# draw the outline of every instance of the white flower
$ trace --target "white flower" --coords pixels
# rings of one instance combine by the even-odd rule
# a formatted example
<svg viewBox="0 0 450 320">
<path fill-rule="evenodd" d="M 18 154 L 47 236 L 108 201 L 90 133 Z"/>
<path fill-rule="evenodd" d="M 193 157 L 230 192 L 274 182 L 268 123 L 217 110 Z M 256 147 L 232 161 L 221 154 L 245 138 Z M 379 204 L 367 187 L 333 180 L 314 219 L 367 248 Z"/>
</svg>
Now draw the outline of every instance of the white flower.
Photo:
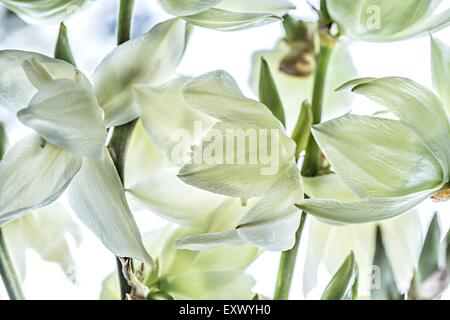
<svg viewBox="0 0 450 320">
<path fill-rule="evenodd" d="M 126 201 L 123 187 L 106 147 L 106 135 L 105 120 L 107 126 L 123 124 L 137 117 L 133 104 L 132 86 L 139 83 L 158 84 L 171 77 L 183 54 L 185 46 L 185 23 L 177 18 L 159 24 L 149 32 L 116 48 L 99 65 L 93 75 L 92 85 L 84 75 L 70 64 L 35 53 L 16 51 L 0 51 L 0 106 L 18 114 L 19 120 L 39 133 L 21 141 L 11 148 L 0 165 L 0 224 L 5 224 L 33 210 L 52 203 L 69 187 L 69 196 L 73 208 L 79 217 L 115 255 L 137 258 L 151 265 L 152 261 L 143 246 L 139 231 Z"/>
</svg>

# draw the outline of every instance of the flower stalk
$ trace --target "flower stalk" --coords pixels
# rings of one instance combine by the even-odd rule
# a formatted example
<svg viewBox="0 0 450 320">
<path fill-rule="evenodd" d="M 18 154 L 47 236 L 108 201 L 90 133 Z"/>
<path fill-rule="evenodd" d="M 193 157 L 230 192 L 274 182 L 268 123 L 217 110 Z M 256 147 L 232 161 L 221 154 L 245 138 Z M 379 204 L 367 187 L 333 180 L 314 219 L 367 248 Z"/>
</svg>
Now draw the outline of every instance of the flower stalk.
<svg viewBox="0 0 450 320">
<path fill-rule="evenodd" d="M 312 124 L 319 124 L 321 120 L 323 105 L 326 80 L 329 62 L 334 46 L 334 39 L 329 35 L 328 30 L 320 30 L 320 50 L 316 57 L 316 65 L 315 76 L 312 100 Z M 279 265 L 279 269 L 274 297 L 275 300 L 286 300 L 288 299 L 301 239 L 303 230 L 307 215 L 306 212 L 302 212 L 300 224 L 296 234 L 296 241 L 294 247 L 289 250 L 282 252 Z M 320 172 L 321 152 L 313 136 L 310 135 L 306 149 L 304 161 L 302 167 L 302 175 L 310 177 L 316 176 Z"/>
<path fill-rule="evenodd" d="M 125 162 L 130 138 L 136 124 L 136 119 L 126 124 L 114 128 L 113 133 L 108 148 L 119 176 L 124 185 L 125 169 Z M 134 8 L 134 0 L 121 0 L 120 4 L 118 20 L 117 42 L 118 46 L 130 39 L 131 27 Z M 132 289 L 123 273 L 123 266 L 120 258 L 116 257 L 118 275 L 122 300 L 126 299 L 128 293 L 130 293 Z M 122 258 L 127 264 L 132 265 L 132 258 Z"/>
<path fill-rule="evenodd" d="M 9 254 L 8 250 L 3 234 L 2 230 L 0 228 L 0 274 L 4 285 L 11 300 L 23 300 L 25 299 L 21 288 L 20 281 L 15 271 L 12 260 Z"/>
</svg>

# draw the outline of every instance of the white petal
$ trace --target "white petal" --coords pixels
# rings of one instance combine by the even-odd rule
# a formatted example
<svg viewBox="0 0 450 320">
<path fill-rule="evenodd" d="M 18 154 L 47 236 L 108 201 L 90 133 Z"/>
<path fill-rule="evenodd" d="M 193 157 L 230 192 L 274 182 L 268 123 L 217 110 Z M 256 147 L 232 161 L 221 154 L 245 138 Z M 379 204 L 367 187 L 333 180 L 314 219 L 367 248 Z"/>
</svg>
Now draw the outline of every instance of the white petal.
<svg viewBox="0 0 450 320">
<path fill-rule="evenodd" d="M 201 27 L 223 31 L 233 31 L 246 29 L 260 26 L 282 20 L 279 16 L 268 13 L 252 13 L 236 12 L 214 8 L 192 15 L 184 17 L 185 20 L 191 24 Z"/>
<path fill-rule="evenodd" d="M 173 15 L 178 16 L 185 16 L 195 14 L 200 12 L 212 8 L 223 0 L 193 0 L 187 1 L 181 0 L 158 0 L 158 2 L 163 9 L 167 12 Z"/>
<path fill-rule="evenodd" d="M 103 160 L 84 158 L 82 168 L 73 181 L 69 188 L 69 198 L 71 205 L 75 212 L 83 223 L 94 232 L 104 245 L 116 255 L 122 257 L 130 257 L 138 259 L 153 267 L 153 262 L 151 258 L 145 250 L 140 233 L 126 200 L 122 184 L 109 154 L 105 148 Z"/>
<path fill-rule="evenodd" d="M 351 201 L 356 201 L 358 198 L 345 184 L 336 174 L 328 174 L 314 177 L 302 177 L 304 189 L 306 194 L 311 198 L 328 199 Z"/>
<path fill-rule="evenodd" d="M 385 221 L 380 224 L 381 228 L 384 245 L 396 278 L 398 287 L 402 292 L 408 290 L 413 274 L 416 269 L 423 243 L 423 234 L 419 210 L 416 209 L 409 213 L 393 219 Z"/>
<path fill-rule="evenodd" d="M 282 16 L 286 14 L 290 10 L 295 9 L 295 6 L 290 2 L 286 0 L 244 0 L 246 1 L 238 0 L 222 0 L 217 8 L 225 10 L 238 12 L 261 13 L 270 13 L 278 16 Z"/>
<path fill-rule="evenodd" d="M 0 51 L 0 106 L 12 112 L 16 112 L 27 107 L 32 98 L 37 91 L 36 87 L 32 84 L 23 67 L 26 61 L 34 61 L 46 71 L 54 79 L 74 79 L 75 67 L 66 62 L 48 57 L 37 53 L 13 50 Z M 83 75 L 82 74 L 82 82 L 88 82 Z"/>
<path fill-rule="evenodd" d="M 282 126 L 266 106 L 256 101 L 246 98 L 242 93 L 232 76 L 224 71 L 213 71 L 192 80 L 186 84 L 184 91 L 184 97 L 189 104 L 194 108 L 209 115 L 210 116 L 219 120 L 233 122 L 237 124 L 250 125 L 254 126 L 258 125 L 267 128 L 281 128 Z"/>
<path fill-rule="evenodd" d="M 402 120 L 408 123 L 419 135 L 426 143 L 427 147 L 433 151 L 444 167 L 444 171 L 447 177 L 448 165 L 450 162 L 450 139 L 447 138 L 450 132 L 450 126 L 447 112 L 438 97 L 431 91 L 425 87 L 411 80 L 404 78 L 389 77 L 377 79 L 364 83 L 360 83 L 353 88 L 352 91 L 359 93 L 384 106 L 397 115 Z"/>
<path fill-rule="evenodd" d="M 17 115 L 21 122 L 37 131 L 46 140 L 59 147 L 82 156 L 101 158 L 104 148 L 106 141 L 106 129 L 103 123 L 103 113 L 97 102 L 93 92 L 80 84 L 72 80 L 55 80 L 41 88 L 31 101 L 29 107 L 20 111 Z"/>
<path fill-rule="evenodd" d="M 213 127 L 205 136 L 200 146 L 195 149 L 191 161 L 181 168 L 178 176 L 186 183 L 211 192 L 233 197 L 248 198 L 260 196 L 269 188 L 276 179 L 276 175 L 283 171 L 294 159 L 295 146 L 292 140 L 280 133 L 277 128 L 273 134 L 264 129 L 240 127 L 230 123 L 220 122 Z M 271 136 L 271 141 L 266 144 L 262 142 L 270 139 L 265 139 L 264 132 Z M 267 159 L 262 159 L 261 154 L 267 155 Z"/>
<path fill-rule="evenodd" d="M 290 249 L 295 243 L 295 234 L 298 228 L 300 221 L 300 214 L 295 208 L 294 204 L 303 198 L 303 192 L 300 174 L 294 163 L 291 167 L 286 168 L 284 172 L 280 174 L 275 182 L 249 212 L 243 218 L 240 222 L 237 230 L 240 237 L 247 242 L 270 251 L 282 251 Z"/>
<path fill-rule="evenodd" d="M 25 248 L 31 248 L 39 254 L 45 260 L 58 263 L 63 270 L 67 275 L 74 276 L 75 268 L 75 262 L 70 251 L 70 247 L 67 236 L 70 236 L 79 245 L 82 235 L 80 229 L 72 219 L 67 211 L 59 204 L 56 203 L 51 205 L 37 210 L 32 213 L 14 221 L 8 224 L 4 227 L 5 234 L 11 250 L 15 255 L 17 243 L 23 242 Z M 24 260 L 25 257 L 19 258 Z"/>
<path fill-rule="evenodd" d="M 432 57 L 431 61 L 432 65 L 432 70 L 433 86 L 436 91 L 443 102 L 448 111 L 450 111 L 450 93 L 447 89 L 447 85 L 450 78 L 450 48 L 446 44 L 439 40 L 431 36 L 431 49 Z"/>
<path fill-rule="evenodd" d="M 160 172 L 150 179 L 142 181 L 128 188 L 129 192 L 141 203 L 155 213 L 173 222 L 191 226 L 201 226 L 205 225 L 208 214 L 212 212 L 220 205 L 224 198 L 220 196 L 192 187 L 182 182 L 176 175 L 178 169 L 167 169 Z"/>
<path fill-rule="evenodd" d="M 0 3 L 17 14 L 24 20 L 29 23 L 55 22 L 59 22 L 64 20 L 71 15 L 77 12 L 88 0 L 36 0 L 32 1 L 10 0 L 2 0 Z"/>
<path fill-rule="evenodd" d="M 438 187 L 413 194 L 398 197 L 370 198 L 366 200 L 354 201 L 355 202 L 334 200 L 312 199 L 304 200 L 298 204 L 299 208 L 319 218 L 330 222 L 339 224 L 344 223 L 363 223 L 379 221 L 395 217 L 413 209 L 426 199 L 442 187 Z"/>
<path fill-rule="evenodd" d="M 10 149 L 0 164 L 0 226 L 19 217 L 31 210 L 39 208 L 49 204 L 56 200 L 67 187 L 76 173 L 80 170 L 82 159 L 48 143 L 44 145 L 42 138 L 35 136 L 31 136 L 22 140 Z"/>
<path fill-rule="evenodd" d="M 389 196 L 399 196 L 433 188 L 444 180 L 443 168 L 418 135 L 402 122 L 394 120 L 363 116 L 349 115 L 316 126 L 313 133 L 320 147 L 335 170 L 354 192 L 361 197 L 370 196 L 378 197 Z"/>
<path fill-rule="evenodd" d="M 236 230 L 229 230 L 220 232 L 199 234 L 197 235 L 187 236 L 177 242 L 177 247 L 180 249 L 185 249 L 198 251 L 225 246 L 240 246 L 245 244 L 245 241 L 240 238 Z"/>
<path fill-rule="evenodd" d="M 203 135 L 205 131 L 211 127 L 213 123 L 212 119 L 192 108 L 184 101 L 182 94 L 182 87 L 191 79 L 187 77 L 181 77 L 160 86 L 135 86 L 135 94 L 136 102 L 139 108 L 142 122 L 147 132 L 152 139 L 159 147 L 165 151 L 170 152 L 175 145 L 179 145 L 180 134 L 186 135 L 188 132 L 190 136 L 187 147 L 188 147 L 196 141 L 191 141 L 195 134 L 195 126 L 201 126 L 202 130 L 198 134 Z M 183 159 L 179 164 L 181 165 L 187 159 Z M 200 135 L 197 139 L 201 138 Z"/>
<path fill-rule="evenodd" d="M 186 45 L 186 23 L 180 19 L 172 19 L 159 24 L 147 33 L 140 37 L 127 42 L 114 49 L 109 55 L 104 58 L 93 74 L 93 84 L 99 103 L 105 111 L 105 120 L 108 127 L 124 124 L 138 117 L 138 111 L 133 102 L 132 87 L 136 84 L 146 84 L 155 85 L 163 83 L 174 75 L 176 69 L 182 58 Z"/>
</svg>

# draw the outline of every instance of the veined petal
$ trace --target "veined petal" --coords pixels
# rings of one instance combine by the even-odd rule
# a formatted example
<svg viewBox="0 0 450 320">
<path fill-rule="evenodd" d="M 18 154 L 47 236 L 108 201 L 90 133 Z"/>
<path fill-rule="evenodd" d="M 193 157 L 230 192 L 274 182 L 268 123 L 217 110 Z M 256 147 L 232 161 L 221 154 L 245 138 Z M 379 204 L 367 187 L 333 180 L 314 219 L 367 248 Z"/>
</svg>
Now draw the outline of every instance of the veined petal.
<svg viewBox="0 0 450 320">
<path fill-rule="evenodd" d="M 270 251 L 282 251 L 290 249 L 295 243 L 295 234 L 298 228 L 300 221 L 300 215 L 298 211 L 296 212 L 294 204 L 303 198 L 303 191 L 300 173 L 294 163 L 281 173 L 274 183 L 254 206 L 242 219 L 236 229 L 240 237 L 247 242 Z"/>
<path fill-rule="evenodd" d="M 363 223 L 379 221 L 395 217 L 413 209 L 430 196 L 440 189 L 442 185 L 440 185 L 436 188 L 402 196 L 395 197 L 373 198 L 351 202 L 347 201 L 319 199 L 311 199 L 303 200 L 297 207 L 323 220 L 333 223 L 341 224 L 352 223 Z"/>
<path fill-rule="evenodd" d="M 23 67 L 26 62 L 33 62 L 36 68 L 41 68 L 53 79 L 74 79 L 75 71 L 75 67 L 64 61 L 55 59 L 36 53 L 13 50 L 0 51 L 0 106 L 11 112 L 16 112 L 27 107 L 32 98 L 36 94 L 37 90 L 32 81 L 33 74 L 27 73 Z M 88 80 L 80 73 L 82 83 L 88 83 Z"/>
<path fill-rule="evenodd" d="M 411 80 L 404 78 L 392 77 L 376 79 L 365 83 L 359 83 L 351 91 L 364 95 L 374 101 L 386 107 L 413 128 L 424 141 L 429 149 L 433 151 L 443 167 L 446 178 L 449 167 L 450 160 L 450 139 L 448 139 L 450 132 L 450 126 L 447 112 L 439 99 L 433 92 L 421 85 Z"/>
<path fill-rule="evenodd" d="M 416 209 L 408 213 L 390 220 L 384 221 L 380 224 L 382 235 L 384 245 L 397 282 L 397 285 L 401 292 L 405 292 L 410 286 L 414 271 L 417 267 L 417 263 L 422 249 L 423 239 L 423 234 L 419 210 Z"/>
<path fill-rule="evenodd" d="M 256 27 L 282 20 L 279 16 L 269 13 L 254 13 L 236 12 L 213 8 L 193 15 L 184 17 L 185 20 L 190 23 L 197 26 L 222 31 L 236 31 Z"/>
<path fill-rule="evenodd" d="M 445 106 L 448 112 L 450 110 L 450 93 L 447 89 L 447 85 L 450 78 L 450 48 L 446 44 L 439 40 L 431 36 L 431 55 L 432 70 L 433 86 L 435 90 L 439 95 Z"/>
<path fill-rule="evenodd" d="M 240 246 L 245 244 L 246 242 L 239 237 L 237 230 L 228 230 L 219 232 L 198 234 L 198 235 L 187 236 L 177 241 L 177 247 L 180 249 L 185 249 L 192 250 L 196 251 L 207 250 L 214 248 L 225 246 Z"/>
<path fill-rule="evenodd" d="M 17 218 L 32 210 L 48 205 L 55 201 L 64 191 L 72 180 L 74 176 L 80 169 L 82 162 L 81 158 L 65 151 L 48 143 L 44 144 L 42 138 L 36 136 L 30 136 L 20 141 L 10 149 L 0 164 L 0 226 Z"/>
<path fill-rule="evenodd" d="M 109 154 L 105 148 L 102 160 L 84 158 L 82 168 L 73 181 L 69 188 L 69 198 L 71 205 L 75 212 L 83 223 L 94 232 L 104 245 L 116 255 L 122 257 L 130 257 L 138 259 L 153 267 L 153 261 L 145 249 L 142 240 L 140 233 L 126 200 L 124 190 L 119 177 Z"/>
<path fill-rule="evenodd" d="M 19 15 L 24 21 L 31 23 L 54 22 L 58 22 L 62 21 L 79 10 L 87 1 L 85 0 L 35 0 L 31 1 L 15 0 L 0 0 L 0 4 L 4 5 L 5 7 Z"/>
<path fill-rule="evenodd" d="M 106 129 L 103 123 L 103 113 L 92 91 L 75 81 L 66 79 L 53 81 L 41 88 L 31 101 L 28 108 L 22 110 L 18 113 L 18 117 L 21 122 L 35 130 L 46 140 L 61 148 L 82 156 L 101 158 L 106 141 Z"/>
<path fill-rule="evenodd" d="M 183 16 L 192 15 L 211 8 L 224 0 L 193 0 L 187 1 L 181 0 L 158 0 L 158 2 L 163 9 L 167 12 L 173 15 L 178 16 Z"/>
<path fill-rule="evenodd" d="M 435 157 L 417 134 L 401 121 L 365 116 L 348 115 L 316 126 L 313 133 L 320 147 L 335 170 L 338 174 L 359 197 L 369 197 L 400 196 L 434 188 L 444 180 L 443 168 Z"/>
<path fill-rule="evenodd" d="M 178 169 L 166 169 L 158 173 L 150 179 L 139 182 L 128 189 L 131 195 L 146 207 L 170 221 L 194 227 L 200 227 L 206 224 L 208 214 L 212 212 L 220 205 L 224 198 L 220 196 L 192 187 L 182 182 L 176 175 Z"/>
<path fill-rule="evenodd" d="M 263 13 L 270 13 L 281 17 L 286 14 L 290 10 L 296 9 L 294 5 L 290 2 L 286 0 L 244 0 L 246 1 L 238 0 L 222 0 L 216 7 L 220 9 L 231 11 L 240 12 Z"/>
<path fill-rule="evenodd" d="M 181 19 L 172 19 L 159 24 L 142 36 L 120 45 L 104 58 L 93 74 L 93 85 L 98 100 L 105 112 L 105 120 L 108 127 L 124 124 L 138 117 L 139 113 L 133 102 L 132 87 L 136 84 L 142 84 L 157 85 L 165 82 L 168 78 L 172 77 L 183 56 L 186 45 L 186 23 Z"/>
<path fill-rule="evenodd" d="M 191 161 L 180 169 L 179 178 L 188 184 L 211 192 L 234 197 L 249 198 L 260 196 L 273 184 L 277 177 L 294 159 L 295 145 L 292 140 L 280 133 L 278 129 L 269 130 L 260 128 L 242 127 L 229 123 L 219 122 L 206 134 L 201 143 L 194 151 Z"/>
<path fill-rule="evenodd" d="M 205 74 L 188 82 L 184 89 L 184 97 L 189 104 L 194 108 L 214 118 L 224 121 L 246 125 L 259 126 L 266 128 L 282 128 L 281 123 L 276 119 L 265 105 L 244 96 L 231 75 L 223 71 L 215 71 Z"/>
<path fill-rule="evenodd" d="M 155 143 L 163 150 L 168 152 L 170 158 L 170 153 L 174 147 L 180 144 L 180 139 L 188 138 L 185 147 L 188 148 L 195 142 L 193 138 L 200 139 L 204 132 L 211 127 L 214 121 L 204 114 L 190 107 L 184 100 L 182 94 L 182 88 L 191 78 L 185 77 L 181 77 L 159 86 L 136 86 L 134 91 L 136 102 L 140 111 L 142 122 L 146 131 Z M 186 159 L 179 159 L 182 161 L 177 161 L 173 159 L 175 164 L 181 165 Z M 196 125 L 201 131 L 196 133 Z M 195 138 L 195 134 L 200 135 Z"/>
<path fill-rule="evenodd" d="M 76 244 L 80 244 L 82 235 L 81 231 L 77 225 L 71 218 L 68 212 L 60 204 L 56 203 L 51 205 L 37 210 L 32 213 L 4 226 L 5 237 L 13 255 L 16 261 L 24 261 L 25 257 L 25 250 L 30 247 L 45 260 L 52 262 L 56 262 L 68 276 L 74 276 L 75 268 L 75 263 L 70 248 L 67 236 L 69 236 L 75 240 Z"/>
<path fill-rule="evenodd" d="M 383 0 L 374 2 L 370 0 L 358 0 L 356 3 L 352 0 L 327 0 L 327 8 L 330 15 L 335 22 L 339 25 L 341 32 L 347 35 L 353 39 L 373 41 L 392 41 L 399 40 L 429 31 L 431 31 L 438 26 L 429 24 L 433 19 L 432 14 L 443 0 L 424 1 L 420 0 L 395 1 Z"/>
</svg>

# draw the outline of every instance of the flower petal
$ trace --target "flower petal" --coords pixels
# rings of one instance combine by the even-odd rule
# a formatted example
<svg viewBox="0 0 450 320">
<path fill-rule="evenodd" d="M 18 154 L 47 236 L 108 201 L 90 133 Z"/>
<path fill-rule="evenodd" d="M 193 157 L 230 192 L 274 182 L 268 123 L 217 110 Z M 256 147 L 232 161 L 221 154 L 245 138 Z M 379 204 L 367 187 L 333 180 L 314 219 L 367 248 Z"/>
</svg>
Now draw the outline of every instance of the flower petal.
<svg viewBox="0 0 450 320">
<path fill-rule="evenodd" d="M 285 15 L 290 10 L 296 9 L 294 5 L 290 2 L 286 0 L 244 0 L 246 1 L 238 0 L 222 0 L 217 8 L 225 10 L 237 12 L 260 13 L 270 13 L 281 17 Z"/>
<path fill-rule="evenodd" d="M 450 93 L 447 89 L 447 85 L 450 78 L 450 48 L 446 44 L 439 40 L 431 36 L 432 70 L 433 86 L 435 90 L 439 95 L 444 104 L 448 111 L 450 111 Z"/>
<path fill-rule="evenodd" d="M 155 85 L 163 83 L 174 74 L 176 69 L 182 58 L 186 47 L 186 23 L 181 19 L 172 19 L 159 24 L 142 36 L 122 44 L 105 57 L 93 74 L 93 85 L 98 100 L 105 112 L 105 120 L 108 127 L 124 124 L 138 117 L 138 111 L 133 102 L 132 87 L 136 84 L 144 84 Z"/>
<path fill-rule="evenodd" d="M 19 120 L 39 133 L 46 140 L 61 148 L 82 156 L 101 158 L 103 151 L 106 141 L 106 129 L 103 123 L 103 113 L 97 102 L 93 92 L 75 81 L 69 80 L 55 80 L 41 88 L 31 101 L 29 107 L 20 111 L 18 115 Z"/>
<path fill-rule="evenodd" d="M 433 92 L 421 85 L 411 80 L 404 78 L 392 77 L 376 79 L 365 83 L 360 83 L 351 90 L 351 91 L 364 95 L 374 101 L 386 107 L 414 129 L 441 162 L 444 168 L 446 177 L 450 161 L 450 139 L 446 138 L 450 135 L 450 126 L 446 110 L 439 99 Z"/>
<path fill-rule="evenodd" d="M 13 50 L 0 51 L 0 106 L 11 112 L 16 112 L 27 107 L 32 98 L 36 94 L 37 90 L 30 79 L 30 75 L 25 72 L 24 65 L 25 61 L 32 61 L 47 72 L 53 79 L 74 79 L 75 67 L 64 61 L 55 59 L 36 53 Z M 82 74 L 82 82 L 88 82 Z"/>
<path fill-rule="evenodd" d="M 136 102 L 139 108 L 142 122 L 146 131 L 152 139 L 162 150 L 170 152 L 174 146 L 179 143 L 179 133 L 185 134 L 189 133 L 190 137 L 194 137 L 196 124 L 202 126 L 201 135 L 212 126 L 213 120 L 189 106 L 184 100 L 182 94 L 182 88 L 191 78 L 185 77 L 181 77 L 159 86 L 136 86 L 134 91 Z M 188 147 L 194 143 L 190 138 L 188 142 Z M 184 159 L 180 164 L 187 159 Z"/>
<path fill-rule="evenodd" d="M 421 139 L 413 130 L 400 121 L 364 116 L 348 115 L 316 126 L 313 133 L 321 149 L 338 174 L 359 197 L 372 196 L 376 197 L 391 196 L 399 196 L 434 188 L 444 180 L 443 168 Z"/>
<path fill-rule="evenodd" d="M 246 29 L 260 26 L 282 20 L 279 16 L 269 13 L 254 13 L 236 12 L 214 8 L 192 15 L 184 17 L 185 20 L 190 23 L 197 26 L 222 31 L 234 31 Z"/>
<path fill-rule="evenodd" d="M 354 202 L 335 200 L 313 199 L 304 200 L 297 205 L 300 209 L 328 222 L 340 224 L 344 223 L 363 223 L 379 221 L 395 217 L 413 209 L 426 199 L 439 190 L 441 186 L 436 187 L 436 188 L 402 196 L 395 197 L 375 198 L 370 198 L 366 200 L 354 201 Z"/>
<path fill-rule="evenodd" d="M 184 225 L 200 227 L 206 224 L 208 214 L 214 211 L 220 204 L 223 200 L 223 197 L 192 187 L 182 182 L 176 175 L 178 169 L 167 169 L 160 172 L 148 180 L 144 180 L 128 188 L 130 194 L 146 207 L 170 221 Z"/>
<path fill-rule="evenodd" d="M 219 3 L 224 0 L 193 0 L 187 1 L 181 0 L 158 0 L 158 2 L 163 9 L 167 12 L 173 15 L 178 16 L 185 16 L 195 14 L 204 11 L 213 7 Z"/>
<path fill-rule="evenodd" d="M 75 212 L 83 223 L 94 232 L 104 245 L 116 255 L 122 257 L 130 257 L 138 259 L 153 267 L 153 261 L 146 251 L 144 247 L 140 233 L 126 200 L 122 184 L 109 154 L 105 148 L 102 160 L 86 158 L 84 159 L 82 168 L 73 181 L 68 190 L 70 203 Z"/>
<path fill-rule="evenodd" d="M 45 206 L 53 202 L 62 194 L 69 184 L 74 176 L 80 169 L 82 162 L 81 158 L 67 152 L 48 143 L 44 145 L 42 138 L 35 136 L 30 136 L 20 141 L 10 149 L 0 164 L 0 225 L 16 219 L 32 210 Z"/>
<path fill-rule="evenodd" d="M 10 10 L 16 13 L 24 20 L 29 23 L 54 22 L 58 22 L 62 21 L 79 10 L 87 1 L 85 0 L 36 0 L 32 1 L 12 0 L 1 0 L 0 3 Z"/>
</svg>

